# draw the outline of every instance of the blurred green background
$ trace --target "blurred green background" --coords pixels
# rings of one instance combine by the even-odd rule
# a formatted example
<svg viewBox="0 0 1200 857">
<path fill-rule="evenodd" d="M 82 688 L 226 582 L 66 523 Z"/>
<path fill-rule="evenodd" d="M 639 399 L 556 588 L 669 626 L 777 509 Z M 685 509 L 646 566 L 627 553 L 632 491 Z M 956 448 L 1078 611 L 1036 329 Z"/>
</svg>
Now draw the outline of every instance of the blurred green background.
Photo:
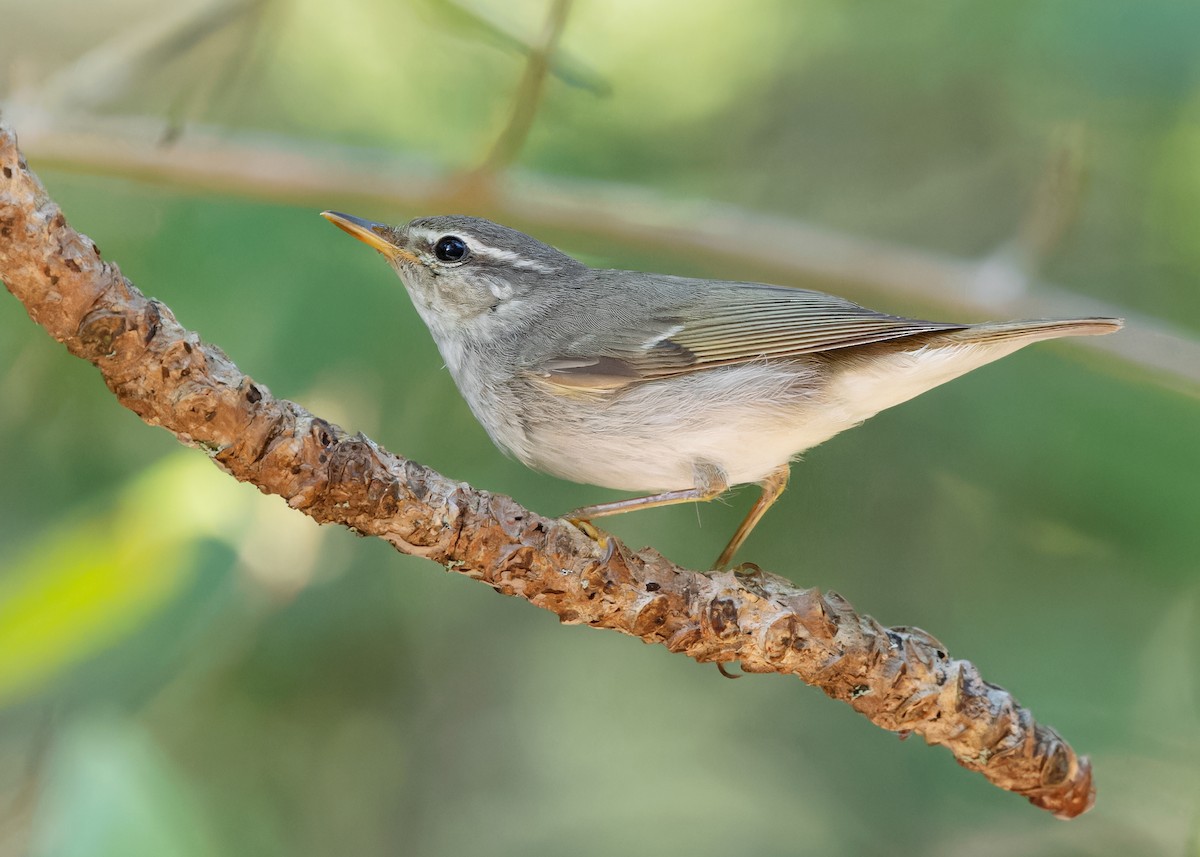
<svg viewBox="0 0 1200 857">
<path fill-rule="evenodd" d="M 5 295 L 0 319 L 0 853 L 51 855 L 877 854 L 1200 855 L 1200 402 L 1196 388 L 1070 343 L 1037 346 L 887 413 L 805 456 L 788 492 L 747 545 L 743 558 L 844 596 L 885 623 L 924 626 L 1094 758 L 1100 797 L 1093 813 L 1065 825 L 956 766 L 947 752 L 896 739 L 797 681 L 768 676 L 726 681 L 714 670 L 619 636 L 559 627 L 553 616 L 344 530 L 318 526 L 218 472 L 204 457 L 118 407 L 93 368 L 65 354 Z M 982 259 L 1018 239 L 1064 138 L 1076 186 L 1033 271 L 1079 296 L 1106 300 L 1146 325 L 1166 323 L 1200 337 L 1200 6 L 1193 0 L 903 3 L 880 0 L 757 0 L 741 4 L 581 0 L 571 5 L 528 136 L 502 177 L 588 183 L 705 208 L 724 204 L 958 258 Z M 160 150 L 186 149 L 202 133 L 415 164 L 447 188 L 484 160 L 507 123 L 530 52 L 546 31 L 547 3 L 276 0 L 172 7 L 148 2 L 0 1 L 0 100 L 55 200 L 125 273 L 274 392 L 448 474 L 551 514 L 618 495 L 532 473 L 499 454 L 470 416 L 398 283 L 378 258 L 315 216 L 324 207 L 395 221 L 438 211 L 333 193 L 209 190 L 164 171 L 154 182 L 84 158 L 39 157 L 40 110 L 78 122 L 127 122 Z M 755 492 L 743 491 L 728 504 L 655 510 L 612 523 L 619 536 L 693 566 L 714 556 Z M 615 242 L 581 221 L 542 233 L 594 264 L 713 276 L 769 277 L 776 248 L 764 243 L 759 271 L 649 241 Z M 955 314 L 865 285 L 817 283 L 890 312 Z M 103 43 L 98 66 L 71 66 Z"/>
</svg>

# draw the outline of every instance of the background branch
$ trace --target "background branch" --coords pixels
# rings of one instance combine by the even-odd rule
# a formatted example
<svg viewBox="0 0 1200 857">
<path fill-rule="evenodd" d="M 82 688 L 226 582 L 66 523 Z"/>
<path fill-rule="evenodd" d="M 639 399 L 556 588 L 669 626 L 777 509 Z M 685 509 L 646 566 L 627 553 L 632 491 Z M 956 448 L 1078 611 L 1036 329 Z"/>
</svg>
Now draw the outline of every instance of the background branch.
<svg viewBox="0 0 1200 857">
<path fill-rule="evenodd" d="M 984 681 L 972 663 L 951 658 L 939 642 L 917 628 L 885 628 L 834 594 L 799 588 L 774 575 L 702 574 L 675 566 L 650 549 L 633 553 L 618 543 L 610 559 L 573 527 L 526 510 L 507 497 L 477 490 L 387 452 L 365 436 L 348 434 L 247 377 L 221 351 L 178 324 L 168 307 L 141 294 L 89 239 L 73 230 L 27 166 L 12 132 L 0 124 L 0 276 L 36 322 L 72 352 L 97 366 L 117 399 L 149 424 L 163 426 L 183 442 L 204 449 L 221 469 L 323 523 L 335 522 L 384 539 L 405 553 L 422 556 L 557 614 L 562 622 L 617 630 L 701 661 L 741 663 L 743 671 L 791 674 L 848 704 L 883 729 L 919 735 L 950 750 L 960 764 L 1064 818 L 1086 812 L 1094 799 L 1090 763 L 1002 689 Z"/>
<path fill-rule="evenodd" d="M 477 170 L 483 176 L 493 176 L 514 162 L 524 145 L 537 114 L 552 59 L 570 11 L 570 0 L 552 0 L 541 38 L 538 43 L 529 53 L 516 91 L 508 120 Z"/>
<path fill-rule="evenodd" d="M 600 251 L 611 243 L 652 249 L 659 258 L 681 257 L 736 278 L 826 283 L 835 292 L 883 294 L 968 319 L 1094 315 L 1126 317 L 1128 324 L 1121 336 L 1082 338 L 1074 347 L 1110 355 L 1147 372 L 1160 383 L 1192 395 L 1200 394 L 1200 340 L 1178 325 L 1085 296 L 1026 272 L 1006 253 L 978 259 L 958 258 L 817 226 L 793 218 L 761 214 L 731 205 L 672 199 L 650 191 L 609 184 L 552 179 L 528 173 L 497 178 L 481 196 L 478 183 L 458 181 L 420 162 L 383 152 L 260 134 L 250 135 L 189 125 L 188 133 L 170 146 L 155 145 L 163 127 L 160 119 L 63 116 L 23 102 L 4 111 L 22 129 L 26 144 L 46 165 L 251 197 L 321 205 L 332 196 L 357 201 L 361 210 L 481 213 L 543 235 L 574 233 Z M 767 260 L 757 249 L 766 242 L 775 249 Z"/>
</svg>

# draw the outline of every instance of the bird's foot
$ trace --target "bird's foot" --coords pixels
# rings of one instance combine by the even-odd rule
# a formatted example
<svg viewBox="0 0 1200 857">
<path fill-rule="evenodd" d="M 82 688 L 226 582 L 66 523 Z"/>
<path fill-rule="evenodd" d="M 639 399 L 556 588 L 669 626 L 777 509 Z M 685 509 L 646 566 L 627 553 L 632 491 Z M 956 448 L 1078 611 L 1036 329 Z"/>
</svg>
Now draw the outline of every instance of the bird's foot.
<svg viewBox="0 0 1200 857">
<path fill-rule="evenodd" d="M 731 569 L 735 576 L 743 578 L 750 578 L 761 577 L 763 573 L 760 567 L 751 562 L 742 562 Z"/>
<path fill-rule="evenodd" d="M 565 519 L 582 532 L 603 549 L 604 553 L 600 563 L 607 563 L 613 556 L 615 552 L 615 539 L 598 528 L 587 519 L 569 516 Z"/>
<path fill-rule="evenodd" d="M 728 672 L 723 662 L 717 662 L 716 665 L 721 675 L 728 679 L 737 679 L 742 677 L 743 673 L 732 673 Z"/>
</svg>

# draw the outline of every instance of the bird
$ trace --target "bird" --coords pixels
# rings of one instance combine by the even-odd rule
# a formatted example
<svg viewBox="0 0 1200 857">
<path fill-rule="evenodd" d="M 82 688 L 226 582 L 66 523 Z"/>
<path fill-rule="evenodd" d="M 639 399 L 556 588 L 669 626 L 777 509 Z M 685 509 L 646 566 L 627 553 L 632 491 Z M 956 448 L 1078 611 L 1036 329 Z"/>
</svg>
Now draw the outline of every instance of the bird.
<svg viewBox="0 0 1200 857">
<path fill-rule="evenodd" d="M 498 447 L 529 467 L 568 480 L 635 493 L 639 496 L 581 507 L 565 517 L 596 538 L 603 538 L 590 521 L 619 513 L 717 498 L 736 485 L 756 483 L 762 492 L 712 567 L 725 570 L 759 521 L 786 488 L 792 463 L 800 454 L 889 408 L 1035 342 L 1069 336 L 1110 334 L 1124 326 L 1119 318 L 1091 317 L 968 323 L 933 322 L 875 311 L 836 296 L 797 287 L 593 268 L 522 232 L 482 218 L 459 215 L 429 216 L 394 226 L 326 210 L 321 216 L 382 254 L 401 279 L 471 411 Z"/>
</svg>

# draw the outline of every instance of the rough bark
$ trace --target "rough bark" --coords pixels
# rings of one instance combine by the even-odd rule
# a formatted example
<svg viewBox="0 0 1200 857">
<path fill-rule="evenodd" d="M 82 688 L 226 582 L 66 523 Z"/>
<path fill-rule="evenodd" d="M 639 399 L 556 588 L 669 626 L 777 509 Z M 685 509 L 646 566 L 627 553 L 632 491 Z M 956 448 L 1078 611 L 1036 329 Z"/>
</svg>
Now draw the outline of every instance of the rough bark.
<svg viewBox="0 0 1200 857">
<path fill-rule="evenodd" d="M 1074 817 L 1091 807 L 1094 797 L 1090 764 L 1004 690 L 983 680 L 972 663 L 950 657 L 943 646 L 919 628 L 885 628 L 834 593 L 800 588 L 774 574 L 704 574 L 675 566 L 650 549 L 634 553 L 615 541 L 611 557 L 567 522 L 537 515 L 507 497 L 473 489 L 387 451 L 362 434 L 351 435 L 292 402 L 274 398 L 266 387 L 242 373 L 221 350 L 179 325 L 168 307 L 140 293 L 87 237 L 73 230 L 26 164 L 11 130 L 0 124 L 0 278 L 36 321 L 73 354 L 95 364 L 118 401 L 150 424 L 165 427 L 183 443 L 203 449 L 221 469 L 323 523 L 337 523 L 386 540 L 403 553 L 419 555 L 557 614 L 562 622 L 616 630 L 704 662 L 740 662 L 744 672 L 791 674 L 846 703 L 883 729 L 918 735 L 951 751 L 959 763 L 1061 817 Z"/>
</svg>

